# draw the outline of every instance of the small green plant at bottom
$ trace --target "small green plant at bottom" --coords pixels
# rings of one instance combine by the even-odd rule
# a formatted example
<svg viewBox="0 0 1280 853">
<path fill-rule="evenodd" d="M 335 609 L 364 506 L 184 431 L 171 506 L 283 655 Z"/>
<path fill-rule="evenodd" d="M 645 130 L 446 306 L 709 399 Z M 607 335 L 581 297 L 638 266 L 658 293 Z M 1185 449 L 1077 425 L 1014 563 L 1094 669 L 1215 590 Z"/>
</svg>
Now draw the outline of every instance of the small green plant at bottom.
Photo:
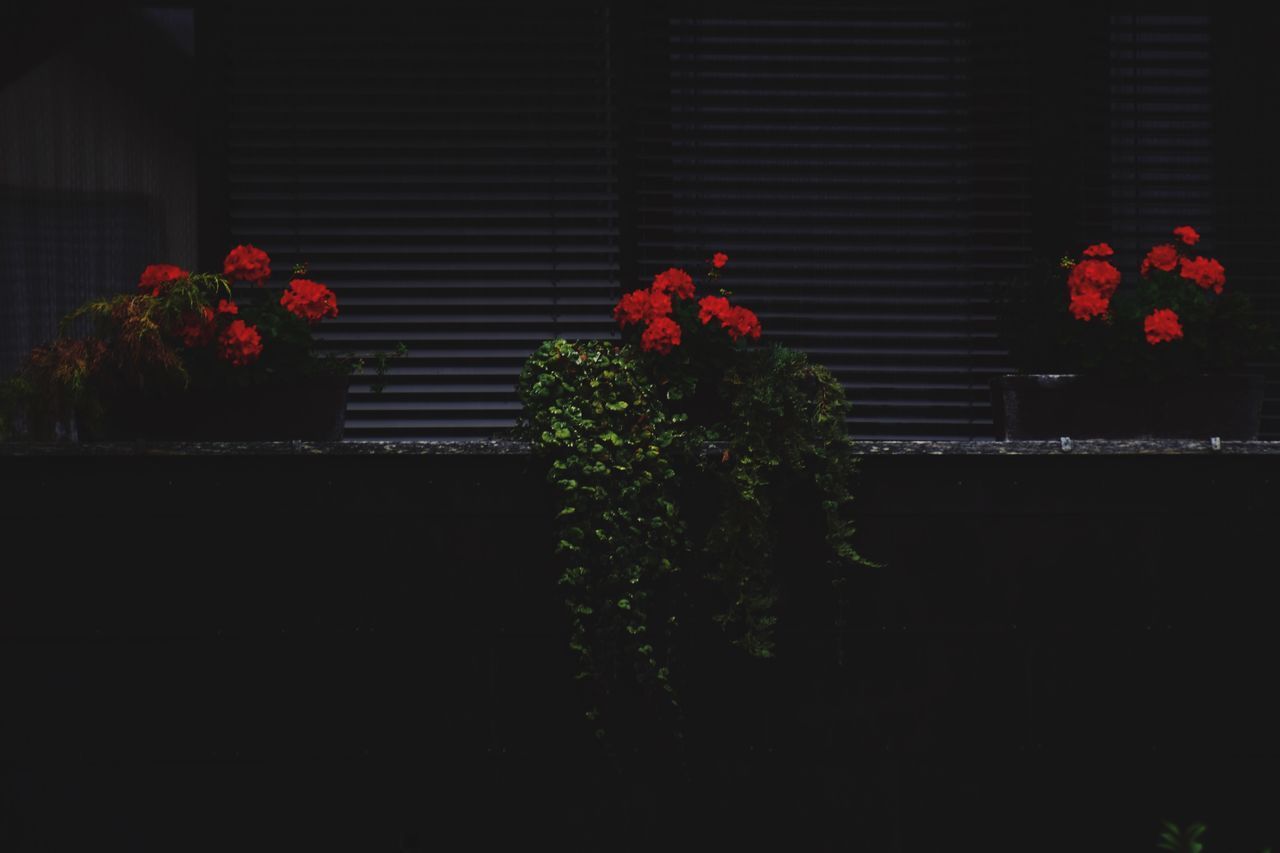
<svg viewBox="0 0 1280 853">
<path fill-rule="evenodd" d="M 1158 849 L 1175 853 L 1203 853 L 1204 847 L 1201 839 L 1207 829 L 1206 824 L 1198 822 L 1190 824 L 1184 829 L 1169 821 L 1162 821 L 1163 828 L 1157 845 Z M 1271 848 L 1267 848 L 1261 853 L 1271 853 Z"/>
</svg>

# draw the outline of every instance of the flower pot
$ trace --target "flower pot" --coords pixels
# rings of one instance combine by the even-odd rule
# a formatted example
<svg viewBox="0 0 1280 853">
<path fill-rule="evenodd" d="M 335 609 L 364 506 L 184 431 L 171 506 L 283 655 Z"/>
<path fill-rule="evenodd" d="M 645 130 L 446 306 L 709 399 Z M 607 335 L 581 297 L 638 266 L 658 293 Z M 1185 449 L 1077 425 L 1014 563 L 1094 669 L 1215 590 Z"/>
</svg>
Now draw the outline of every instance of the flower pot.
<svg viewBox="0 0 1280 853">
<path fill-rule="evenodd" d="M 1258 437 L 1263 396 L 1263 376 L 1255 374 L 1196 375 L 1156 381 L 1122 381 L 1071 374 L 1007 375 L 991 381 L 996 438 L 1002 439 L 1050 439 L 1065 436 L 1076 438 L 1161 438 L 1250 440 Z"/>
<path fill-rule="evenodd" d="M 115 393 L 103 400 L 104 415 L 98 424 L 79 424 L 80 439 L 86 441 L 124 441 L 147 440 L 182 441 L 268 441 L 285 440 L 338 441 L 342 436 L 349 378 L 346 374 L 298 377 L 291 380 L 240 388 L 173 390 L 162 393 Z"/>
</svg>

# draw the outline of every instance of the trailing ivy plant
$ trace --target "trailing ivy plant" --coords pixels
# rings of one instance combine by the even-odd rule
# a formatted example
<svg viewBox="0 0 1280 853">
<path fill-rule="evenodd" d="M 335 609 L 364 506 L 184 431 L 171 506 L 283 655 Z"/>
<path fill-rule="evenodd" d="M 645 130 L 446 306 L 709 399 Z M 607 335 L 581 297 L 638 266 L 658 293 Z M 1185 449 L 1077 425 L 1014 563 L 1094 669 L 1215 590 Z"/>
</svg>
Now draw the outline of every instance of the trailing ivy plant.
<svg viewBox="0 0 1280 853">
<path fill-rule="evenodd" d="M 697 300 L 691 277 L 675 268 L 657 275 L 651 288 L 624 295 L 614 312 L 624 331 L 623 341 L 547 341 L 527 361 L 518 383 L 524 410 L 521 428 L 548 467 L 548 481 L 555 493 L 559 552 L 579 676 L 590 688 L 588 715 L 598 736 L 638 685 L 643 706 L 680 717 L 676 645 L 685 619 L 711 619 L 746 655 L 773 657 L 780 583 L 775 574 L 774 500 L 779 488 L 797 480 L 807 484 L 816 496 L 829 555 L 830 580 L 840 599 L 849 568 L 874 565 L 854 549 L 850 483 L 858 465 L 844 431 L 848 402 L 831 372 L 791 348 L 750 346 L 761 334 L 755 314 L 728 301 L 726 291 Z M 685 477 L 711 478 L 719 501 L 705 532 L 694 533 L 679 505 Z M 713 592 L 712 613 L 684 613 L 690 601 L 702 601 L 706 581 Z M 714 281 L 726 258 L 718 254 L 708 277 Z"/>
<path fill-rule="evenodd" d="M 677 707 L 668 666 L 670 637 L 678 619 L 657 595 L 681 566 L 685 531 L 675 503 L 674 449 L 683 439 L 680 416 L 669 415 L 632 351 L 613 343 L 555 340 L 544 343 L 527 361 L 519 381 L 530 436 L 549 465 L 548 480 L 557 498 L 558 550 L 564 566 L 561 578 L 571 622 L 570 646 L 579 655 L 579 679 L 586 681 L 591 697 L 587 718 L 599 722 L 601 709 L 615 691 L 619 670 L 631 671 L 640 684 L 657 689 L 671 708 Z M 595 731 L 603 738 L 603 723 Z"/>
<path fill-rule="evenodd" d="M 725 373 L 721 388 L 728 401 L 728 420 L 715 426 L 715 434 L 725 441 L 724 453 L 703 463 L 719 478 L 722 508 L 705 544 L 708 555 L 715 561 L 711 576 L 723 589 L 725 607 L 712 618 L 733 635 L 733 641 L 752 656 L 773 656 L 777 586 L 772 564 L 775 534 L 772 522 L 771 488 L 781 477 L 807 476 L 817 492 L 831 555 L 832 585 L 840 593 L 846 581 L 844 569 L 854 564 L 871 565 L 851 544 L 856 531 L 848 513 L 857 461 L 846 438 L 845 417 L 848 407 L 843 389 L 826 368 L 811 362 L 803 352 L 777 346 L 762 350 L 746 350 Z"/>
</svg>

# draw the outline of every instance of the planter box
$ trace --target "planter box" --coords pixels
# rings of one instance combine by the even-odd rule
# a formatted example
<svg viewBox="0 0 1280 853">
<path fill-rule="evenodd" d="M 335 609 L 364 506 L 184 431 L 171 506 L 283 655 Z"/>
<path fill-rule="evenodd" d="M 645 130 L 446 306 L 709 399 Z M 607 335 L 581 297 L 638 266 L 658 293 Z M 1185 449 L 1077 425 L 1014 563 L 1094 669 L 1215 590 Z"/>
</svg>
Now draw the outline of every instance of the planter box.
<svg viewBox="0 0 1280 853">
<path fill-rule="evenodd" d="M 81 441 L 125 441 L 148 440 L 183 441 L 261 441 L 284 440 L 337 441 L 342 437 L 349 379 L 348 375 L 304 377 L 291 382 L 245 388 L 179 391 L 153 395 L 139 393 L 113 396 L 104 401 L 105 415 L 100 425 L 78 424 Z"/>
<path fill-rule="evenodd" d="M 992 381 L 993 414 L 997 439 L 1049 439 L 1067 436 L 1078 438 L 1163 438 L 1251 440 L 1258 437 L 1263 396 L 1263 376 L 1254 374 L 1199 375 L 1157 382 L 1119 382 L 1071 374 L 1007 375 Z"/>
</svg>

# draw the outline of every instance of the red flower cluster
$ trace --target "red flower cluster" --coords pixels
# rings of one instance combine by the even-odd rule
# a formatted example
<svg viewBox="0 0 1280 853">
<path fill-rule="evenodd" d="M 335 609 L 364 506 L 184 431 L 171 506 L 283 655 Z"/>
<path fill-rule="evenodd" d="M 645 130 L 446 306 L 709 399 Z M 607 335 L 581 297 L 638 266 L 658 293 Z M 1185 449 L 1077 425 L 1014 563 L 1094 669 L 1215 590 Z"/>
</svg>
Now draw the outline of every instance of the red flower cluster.
<svg viewBox="0 0 1280 853">
<path fill-rule="evenodd" d="M 213 345 L 217 357 L 239 367 L 254 363 L 263 352 L 264 328 L 268 337 L 276 334 L 274 321 L 259 327 L 238 318 L 240 307 L 235 301 L 224 296 L 227 283 L 209 277 L 208 285 L 220 288 L 214 306 L 215 291 L 200 289 L 191 304 L 182 304 L 165 306 L 174 311 L 164 333 L 187 350 Z M 279 304 L 286 311 L 312 324 L 339 314 L 335 295 L 327 286 L 305 278 L 295 278 L 279 299 Z M 251 245 L 240 245 L 229 251 L 223 263 L 226 278 L 263 285 L 270 276 L 271 259 L 266 252 Z M 143 271 L 138 286 L 149 298 L 163 297 L 168 284 L 191 276 L 191 272 L 169 264 L 151 264 Z M 660 275 L 663 290 L 692 293 L 692 283 L 686 275 L 682 280 L 677 269 Z M 670 298 L 653 294 L 650 314 L 661 308 L 663 315 L 671 313 Z M 266 294 L 250 312 L 250 319 L 255 320 L 266 307 L 277 313 Z M 669 336 L 655 338 L 655 345 Z M 180 301 L 170 298 L 169 303 Z"/>
<path fill-rule="evenodd" d="M 1074 265 L 1068 278 L 1068 284 L 1070 292 L 1070 311 L 1077 319 L 1086 320 L 1105 314 L 1109 308 L 1110 300 L 1120 283 L 1121 275 L 1118 269 L 1109 262 L 1092 257 Z M 1099 246 L 1089 248 L 1096 251 Z M 1107 244 L 1098 244 L 1104 248 Z"/>
<path fill-rule="evenodd" d="M 749 337 L 754 340 L 758 340 L 761 334 L 761 325 L 755 313 L 743 307 L 731 305 L 726 298 L 715 296 L 708 296 L 700 300 L 698 318 L 704 325 L 708 325 L 712 319 L 717 320 L 733 340 Z"/>
<path fill-rule="evenodd" d="M 1151 269 L 1156 269 L 1166 272 L 1172 272 L 1178 265 L 1180 258 L 1177 247 L 1172 244 L 1162 244 L 1152 248 L 1143 260 L 1140 272 L 1143 277 L 1147 277 Z"/>
<path fill-rule="evenodd" d="M 1070 311 L 1077 319 L 1087 320 L 1106 314 L 1110 307 L 1110 300 L 1120 282 L 1120 273 L 1113 265 L 1100 259 L 1115 254 L 1106 242 L 1087 247 L 1083 254 L 1086 259 L 1074 264 L 1064 260 L 1064 266 L 1072 265 L 1068 280 L 1070 295 Z M 1183 225 L 1172 230 L 1180 243 L 1165 243 L 1153 247 L 1142 261 L 1140 271 L 1145 280 L 1158 273 L 1178 274 L 1206 291 L 1212 289 L 1215 294 L 1221 294 L 1225 283 L 1225 270 L 1217 260 L 1198 256 L 1193 259 L 1182 254 L 1183 247 L 1197 244 L 1201 237 L 1193 227 Z M 1178 313 L 1170 308 L 1158 308 L 1144 318 L 1144 329 L 1147 341 L 1152 344 L 1174 341 L 1185 337 Z M 1170 280 L 1166 278 L 1161 286 L 1166 288 Z"/>
<path fill-rule="evenodd" d="M 159 296 L 165 285 L 171 282 L 189 277 L 191 273 L 176 266 L 168 264 L 152 264 L 145 268 L 139 280 L 138 289 L 144 291 L 150 291 L 151 296 Z"/>
<path fill-rule="evenodd" d="M 1221 294 L 1225 283 L 1225 272 L 1223 266 L 1216 260 L 1197 256 L 1195 259 L 1183 258 L 1181 264 L 1181 276 L 1190 279 L 1206 290 L 1212 288 L 1216 294 Z"/>
<path fill-rule="evenodd" d="M 636 290 L 623 295 L 613 309 L 613 316 L 621 327 L 641 326 L 640 345 L 643 350 L 665 355 L 681 344 L 684 334 L 698 327 L 692 323 L 692 309 L 685 307 L 697 294 L 693 279 L 682 269 L 670 268 L 655 276 L 649 288 Z M 731 305 L 724 296 L 707 296 L 698 301 L 697 319 L 706 327 L 715 319 L 734 342 L 744 338 L 759 339 L 762 330 L 757 315 L 745 308 Z M 713 270 L 708 274 L 715 277 L 714 270 L 722 268 L 729 259 L 724 253 L 715 253 L 712 260 Z"/>
<path fill-rule="evenodd" d="M 227 278 L 237 281 L 251 282 L 260 288 L 270 276 L 270 259 L 267 253 L 250 245 L 240 245 L 231 250 L 224 260 L 224 274 Z"/>
<path fill-rule="evenodd" d="M 307 279 L 295 279 L 290 282 L 289 289 L 281 295 L 280 304 L 292 313 L 313 324 L 327 317 L 337 317 L 338 311 L 334 293 L 324 285 Z"/>
<path fill-rule="evenodd" d="M 668 316 L 674 307 L 668 294 L 652 289 L 636 290 L 624 295 L 615 306 L 613 314 L 620 326 L 649 323 L 656 319 Z"/>
<path fill-rule="evenodd" d="M 231 322 L 218 339 L 218 356 L 236 366 L 246 366 L 254 361 L 261 355 L 262 349 L 261 336 L 255 327 L 247 325 L 243 320 L 238 319 Z"/>
<path fill-rule="evenodd" d="M 669 317 L 658 317 L 648 324 L 641 337 L 641 346 L 643 350 L 656 352 L 663 355 L 669 354 L 673 348 L 681 343 L 682 331 L 678 323 Z"/>
<path fill-rule="evenodd" d="M 670 268 L 664 272 L 655 275 L 651 288 L 655 293 L 673 295 L 682 299 L 691 299 L 695 293 L 695 287 L 692 279 L 685 271 L 675 268 Z"/>
<path fill-rule="evenodd" d="M 1147 341 L 1153 345 L 1163 342 L 1169 342 L 1183 337 L 1183 330 L 1176 312 L 1170 309 L 1158 309 L 1144 319 L 1144 329 Z"/>
</svg>

